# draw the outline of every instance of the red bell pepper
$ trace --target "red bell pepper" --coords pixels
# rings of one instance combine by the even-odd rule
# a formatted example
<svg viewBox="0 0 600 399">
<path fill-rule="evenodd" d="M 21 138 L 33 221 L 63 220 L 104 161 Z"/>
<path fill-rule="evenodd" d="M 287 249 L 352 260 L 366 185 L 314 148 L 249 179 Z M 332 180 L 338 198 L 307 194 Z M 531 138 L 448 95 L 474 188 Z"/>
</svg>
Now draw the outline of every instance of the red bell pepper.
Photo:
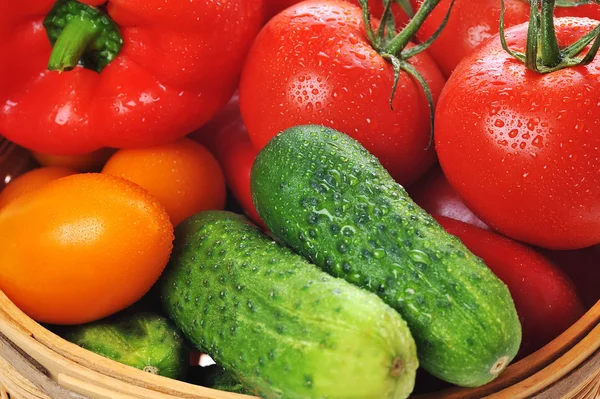
<svg viewBox="0 0 600 399">
<path fill-rule="evenodd" d="M 16 143 L 38 152 L 65 155 L 85 153 L 104 147 L 129 148 L 163 144 L 184 136 L 204 124 L 225 104 L 235 90 L 245 55 L 263 20 L 263 0 L 81 0 L 29 0 L 21 2 L 0 1 L 0 133 Z"/>
<path fill-rule="evenodd" d="M 265 229 L 265 226 L 255 208 L 251 198 L 250 183 L 251 169 L 258 152 L 253 146 L 241 117 L 239 106 L 239 97 L 237 92 L 225 107 L 209 122 L 200 129 L 189 136 L 204 145 L 210 150 L 220 163 L 224 173 L 228 187 L 248 217 Z"/>
</svg>

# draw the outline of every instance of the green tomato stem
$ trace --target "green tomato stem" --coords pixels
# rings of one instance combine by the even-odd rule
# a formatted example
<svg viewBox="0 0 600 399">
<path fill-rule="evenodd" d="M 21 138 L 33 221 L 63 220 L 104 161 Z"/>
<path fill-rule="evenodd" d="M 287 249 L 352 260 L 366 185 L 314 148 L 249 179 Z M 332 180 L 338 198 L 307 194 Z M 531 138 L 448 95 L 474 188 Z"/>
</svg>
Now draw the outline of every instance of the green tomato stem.
<svg viewBox="0 0 600 399">
<path fill-rule="evenodd" d="M 527 38 L 526 50 L 525 54 L 510 49 L 506 40 L 504 26 L 504 19 L 505 9 L 504 0 L 500 0 L 502 5 L 499 30 L 500 38 L 503 49 L 512 56 L 523 62 L 529 70 L 541 74 L 550 73 L 561 69 L 589 64 L 593 61 L 600 48 L 600 23 L 592 30 L 572 44 L 561 49 L 558 44 L 554 23 L 554 9 L 557 5 L 556 0 L 530 0 L 531 7 Z M 593 43 L 588 52 L 582 58 L 576 56 L 585 49 L 592 41 Z M 596 3 L 600 0 L 592 0 Z M 581 1 L 576 3 L 583 4 Z"/>
<path fill-rule="evenodd" d="M 57 39 L 51 54 L 48 65 L 48 70 L 57 70 L 61 72 L 72 69 L 77 65 L 89 46 L 99 35 L 100 29 L 94 21 L 83 16 L 71 18 Z"/>
<path fill-rule="evenodd" d="M 552 68 L 561 63 L 562 58 L 556 35 L 554 24 L 554 14 L 555 0 L 541 0 L 540 32 L 541 61 L 544 66 Z"/>
<path fill-rule="evenodd" d="M 438 4 L 441 0 L 425 0 L 415 15 L 401 32 L 386 44 L 384 51 L 386 54 L 399 55 L 416 33 L 426 19 L 432 11 Z"/>
<path fill-rule="evenodd" d="M 396 0 L 396 1 L 399 5 L 410 18 L 413 18 L 414 16 L 414 11 L 411 4 L 409 0 Z"/>
</svg>

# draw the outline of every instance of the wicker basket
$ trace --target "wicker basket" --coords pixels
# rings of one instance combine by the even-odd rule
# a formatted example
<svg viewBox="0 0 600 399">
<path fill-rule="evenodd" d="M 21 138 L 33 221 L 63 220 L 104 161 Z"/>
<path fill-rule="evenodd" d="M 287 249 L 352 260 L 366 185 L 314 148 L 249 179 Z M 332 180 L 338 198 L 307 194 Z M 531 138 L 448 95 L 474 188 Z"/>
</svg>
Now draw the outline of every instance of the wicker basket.
<svg viewBox="0 0 600 399">
<path fill-rule="evenodd" d="M 240 399 L 253 397 L 209 389 L 154 375 L 123 365 L 85 350 L 60 338 L 25 315 L 0 290 L 0 399 L 183 399 Z M 514 399 L 532 397 L 542 399 L 573 398 L 600 399 L 600 301 L 567 331 L 539 351 L 512 365 L 497 379 L 488 385 L 475 389 L 454 388 L 432 394 L 417 396 L 413 399 L 478 399 L 484 397 Z M 32 161 L 23 150 L 0 137 L 0 172 L 7 181 L 33 167 Z"/>
<path fill-rule="evenodd" d="M 0 294 L 0 399 L 73 399 L 77 398 L 112 399 L 241 399 L 252 397 L 218 391 L 157 376 L 123 365 L 87 351 L 60 338 L 22 313 L 1 291 Z M 497 379 L 486 386 L 475 389 L 454 388 L 432 394 L 418 396 L 414 399 L 501 398 L 514 399 L 532 397 L 542 399 L 573 398 L 600 399 L 600 301 L 577 322 L 556 339 L 532 355 L 512 365 Z"/>
</svg>

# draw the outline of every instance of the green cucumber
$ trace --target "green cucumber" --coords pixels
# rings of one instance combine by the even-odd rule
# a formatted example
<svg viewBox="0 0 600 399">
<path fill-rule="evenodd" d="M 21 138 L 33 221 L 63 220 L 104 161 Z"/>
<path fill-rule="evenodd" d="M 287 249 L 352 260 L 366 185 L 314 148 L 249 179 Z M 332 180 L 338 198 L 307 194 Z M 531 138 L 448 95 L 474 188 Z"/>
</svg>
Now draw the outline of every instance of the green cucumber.
<svg viewBox="0 0 600 399">
<path fill-rule="evenodd" d="M 189 368 L 189 350 L 184 338 L 171 321 L 160 315 L 148 312 L 131 313 L 127 312 L 96 322 L 68 328 L 60 334 L 65 339 L 86 349 L 118 362 L 150 373 L 181 380 L 185 378 Z"/>
<path fill-rule="evenodd" d="M 224 391 L 243 394 L 251 394 L 239 381 L 224 369 L 220 368 L 220 369 L 214 376 L 212 382 L 211 388 Z"/>
<path fill-rule="evenodd" d="M 308 125 L 291 128 L 272 139 L 259 154 L 253 166 L 251 184 L 254 204 L 269 230 L 296 251 L 329 273 L 378 294 L 385 302 L 397 310 L 407 322 L 416 341 L 421 366 L 438 378 L 465 387 L 480 386 L 496 378 L 516 355 L 521 341 L 521 328 L 512 298 L 506 286 L 455 237 L 448 234 L 434 219 L 411 200 L 404 189 L 395 182 L 375 157 L 349 136 L 322 126 Z"/>
<path fill-rule="evenodd" d="M 212 358 L 253 393 L 267 399 L 388 399 L 406 398 L 413 389 L 418 364 L 415 344 L 406 324 L 399 315 L 379 298 L 340 279 L 333 278 L 288 249 L 273 241 L 243 216 L 223 211 L 207 211 L 189 218 L 177 227 L 173 254 L 160 283 L 163 307 L 193 344 Z"/>
</svg>

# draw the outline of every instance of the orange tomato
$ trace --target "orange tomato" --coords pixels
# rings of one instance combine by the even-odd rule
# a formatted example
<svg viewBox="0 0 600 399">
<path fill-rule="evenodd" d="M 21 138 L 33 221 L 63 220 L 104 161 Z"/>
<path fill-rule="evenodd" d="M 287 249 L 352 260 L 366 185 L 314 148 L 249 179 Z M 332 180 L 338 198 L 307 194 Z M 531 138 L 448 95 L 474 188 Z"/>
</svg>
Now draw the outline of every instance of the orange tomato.
<svg viewBox="0 0 600 399">
<path fill-rule="evenodd" d="M 0 208 L 4 206 L 9 202 L 20 196 L 41 186 L 48 182 L 77 173 L 77 171 L 72 169 L 60 167 L 43 167 L 28 172 L 11 181 L 0 193 Z"/>
<path fill-rule="evenodd" d="M 32 152 L 33 157 L 43 166 L 57 166 L 69 168 L 77 170 L 81 172 L 93 172 L 100 171 L 106 162 L 116 151 L 115 149 L 104 148 L 90 153 L 78 155 L 70 155 L 64 156 L 58 155 L 44 154 L 36 152 Z"/>
<path fill-rule="evenodd" d="M 173 225 L 177 225 L 186 218 L 204 210 L 210 210 L 223 209 L 225 205 L 226 189 L 223 172 L 218 162 L 206 148 L 188 138 L 184 138 L 170 144 L 148 148 L 120 150 L 109 159 L 102 172 L 127 179 L 146 189 L 163 204 L 171 218 Z"/>
<path fill-rule="evenodd" d="M 8 203 L 0 212 L 0 289 L 23 311 L 37 321 L 61 325 L 86 323 L 111 315 L 138 301 L 151 287 L 159 277 L 168 261 L 172 247 L 173 229 L 166 212 L 159 202 L 141 187 L 118 177 L 100 174 L 77 174 L 53 181 Z"/>
</svg>

